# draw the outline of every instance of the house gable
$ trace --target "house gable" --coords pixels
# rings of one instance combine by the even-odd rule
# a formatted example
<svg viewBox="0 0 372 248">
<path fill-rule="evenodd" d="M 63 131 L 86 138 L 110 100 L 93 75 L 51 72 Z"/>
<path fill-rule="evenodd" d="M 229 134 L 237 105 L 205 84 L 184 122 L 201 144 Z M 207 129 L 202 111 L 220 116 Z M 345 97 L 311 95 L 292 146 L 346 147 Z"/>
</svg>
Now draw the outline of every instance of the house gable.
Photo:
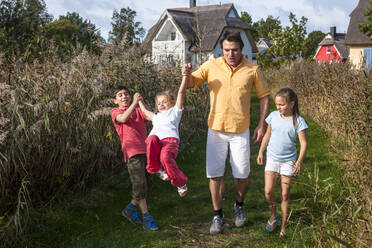
<svg viewBox="0 0 372 248">
<path fill-rule="evenodd" d="M 235 8 L 232 6 L 229 11 L 226 17 L 233 18 L 239 18 L 239 16 Z"/>
<path fill-rule="evenodd" d="M 149 51 L 151 48 L 154 57 L 154 46 L 157 50 L 155 53 L 159 55 L 159 46 L 174 44 L 169 41 L 182 41 L 183 58 L 185 59 L 190 53 L 199 52 L 207 53 L 216 56 L 216 49 L 220 49 L 219 40 L 225 30 L 232 30 L 240 32 L 245 45 L 244 48 L 248 58 L 252 57 L 251 53 L 257 52 L 257 47 L 250 33 L 248 26 L 241 21 L 236 10 L 232 4 L 222 4 L 218 5 L 199 6 L 188 8 L 182 8 L 168 9 L 164 12 L 159 20 L 149 31 L 142 45 Z M 167 41 L 170 43 L 165 43 Z"/>
<path fill-rule="evenodd" d="M 184 39 L 184 38 L 182 33 L 172 19 L 167 16 L 166 16 L 160 27 L 156 33 L 154 39 L 156 41 L 179 40 Z"/>
<path fill-rule="evenodd" d="M 327 34 L 319 44 L 316 52 L 314 56 L 314 59 L 319 62 L 341 61 L 345 61 L 348 58 L 349 54 L 349 49 L 345 44 L 345 34 L 343 33 L 336 33 L 336 27 L 331 27 L 331 32 Z"/>
<path fill-rule="evenodd" d="M 269 49 L 272 45 L 270 41 L 263 38 L 260 38 L 258 42 L 256 44 L 257 48 L 259 51 L 267 49 Z"/>
</svg>

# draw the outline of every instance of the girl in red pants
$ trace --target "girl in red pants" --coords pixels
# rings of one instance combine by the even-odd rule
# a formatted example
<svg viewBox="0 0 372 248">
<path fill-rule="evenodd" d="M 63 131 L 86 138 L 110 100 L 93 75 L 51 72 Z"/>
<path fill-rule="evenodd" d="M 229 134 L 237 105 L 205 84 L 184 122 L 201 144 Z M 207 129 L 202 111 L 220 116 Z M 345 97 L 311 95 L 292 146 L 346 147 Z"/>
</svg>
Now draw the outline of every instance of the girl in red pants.
<svg viewBox="0 0 372 248">
<path fill-rule="evenodd" d="M 178 154 L 179 138 L 179 133 L 178 128 L 182 113 L 186 89 L 186 76 L 183 76 L 175 104 L 169 92 L 162 92 L 156 95 L 155 100 L 158 112 L 156 114 L 148 110 L 142 101 L 138 103 L 147 120 L 152 121 L 153 127 L 145 142 L 146 146 L 147 165 L 146 168 L 149 173 L 159 175 L 162 180 L 170 180 L 172 184 L 178 188 L 178 193 L 182 198 L 187 192 L 187 188 L 186 184 L 187 180 L 186 176 L 178 167 L 175 160 Z"/>
</svg>

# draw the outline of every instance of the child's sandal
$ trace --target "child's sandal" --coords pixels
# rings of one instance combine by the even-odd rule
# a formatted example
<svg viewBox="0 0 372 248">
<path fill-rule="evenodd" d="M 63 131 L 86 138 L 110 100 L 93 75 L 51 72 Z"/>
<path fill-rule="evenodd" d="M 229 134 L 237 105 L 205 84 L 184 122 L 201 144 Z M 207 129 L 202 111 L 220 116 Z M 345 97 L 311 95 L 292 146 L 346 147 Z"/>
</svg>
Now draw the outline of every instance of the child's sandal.
<svg viewBox="0 0 372 248">
<path fill-rule="evenodd" d="M 267 225 L 265 227 L 266 230 L 270 232 L 272 232 L 276 229 L 278 222 L 280 218 L 280 214 L 277 214 L 276 218 L 272 221 L 271 222 L 269 218 Z M 273 227 L 270 227 L 271 226 Z"/>
<path fill-rule="evenodd" d="M 178 187 L 177 186 L 178 193 L 180 196 L 181 197 L 185 196 L 187 193 L 187 189 L 188 191 L 186 183 L 184 186 Z"/>
</svg>

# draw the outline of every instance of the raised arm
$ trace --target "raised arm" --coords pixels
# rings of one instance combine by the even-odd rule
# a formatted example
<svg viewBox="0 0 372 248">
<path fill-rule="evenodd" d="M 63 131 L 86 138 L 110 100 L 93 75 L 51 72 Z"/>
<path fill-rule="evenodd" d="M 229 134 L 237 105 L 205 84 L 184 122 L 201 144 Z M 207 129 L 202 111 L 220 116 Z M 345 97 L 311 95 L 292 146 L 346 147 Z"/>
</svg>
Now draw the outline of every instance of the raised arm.
<svg viewBox="0 0 372 248">
<path fill-rule="evenodd" d="M 183 107 L 185 97 L 186 93 L 187 81 L 187 76 L 183 76 L 182 79 L 182 80 L 178 93 L 177 97 L 176 104 L 179 109 L 182 109 Z"/>
<path fill-rule="evenodd" d="M 259 123 L 255 130 L 254 129 L 253 137 L 251 138 L 256 139 L 255 142 L 256 143 L 262 140 L 262 139 L 265 134 L 265 119 L 269 112 L 269 96 L 266 96 L 260 99 L 260 118 Z"/>
<path fill-rule="evenodd" d="M 186 76 L 186 78 L 185 79 L 187 88 L 192 88 L 194 87 L 194 83 L 193 78 L 191 74 L 192 70 L 192 66 L 191 63 L 187 63 L 189 64 L 184 64 L 182 67 L 182 76 Z"/>
<path fill-rule="evenodd" d="M 139 100 L 139 105 L 146 118 L 146 120 L 152 121 L 154 115 L 155 115 L 152 111 L 148 110 L 148 109 L 144 103 L 143 104 L 143 100 L 141 100 L 140 102 Z"/>
<path fill-rule="evenodd" d="M 131 105 L 128 108 L 123 114 L 120 114 L 116 116 L 116 121 L 120 123 L 126 123 L 130 116 L 133 112 L 137 106 L 139 101 L 142 100 L 142 96 L 138 93 L 135 93 L 133 97 L 133 101 Z"/>
<path fill-rule="evenodd" d="M 262 165 L 263 163 L 263 153 L 265 150 L 267 146 L 270 139 L 271 133 L 271 127 L 272 126 L 268 125 L 266 132 L 262 140 L 262 143 L 261 143 L 257 158 L 257 164 Z"/>
<path fill-rule="evenodd" d="M 293 172 L 295 174 L 299 173 L 301 168 L 301 165 L 306 154 L 307 150 L 307 140 L 305 130 L 303 130 L 299 132 L 298 135 L 300 143 L 300 152 L 297 160 L 294 167 Z"/>
</svg>

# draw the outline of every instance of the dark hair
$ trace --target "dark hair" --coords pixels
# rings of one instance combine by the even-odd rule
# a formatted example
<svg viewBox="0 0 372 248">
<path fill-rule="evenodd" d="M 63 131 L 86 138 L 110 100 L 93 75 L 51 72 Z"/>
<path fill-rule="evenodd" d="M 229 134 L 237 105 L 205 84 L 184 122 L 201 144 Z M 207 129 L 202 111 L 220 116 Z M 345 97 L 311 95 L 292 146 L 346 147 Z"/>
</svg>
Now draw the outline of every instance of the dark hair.
<svg viewBox="0 0 372 248">
<path fill-rule="evenodd" d="M 240 33 L 241 32 L 236 31 L 232 32 L 228 31 L 225 31 L 222 36 L 220 42 L 221 47 L 223 50 L 223 45 L 222 45 L 225 40 L 232 42 L 238 42 L 240 44 L 241 50 L 243 49 L 244 45 L 244 44 L 241 38 Z"/>
<path fill-rule="evenodd" d="M 284 98 L 285 99 L 287 103 L 294 102 L 293 111 L 292 110 L 293 125 L 295 129 L 296 127 L 296 120 L 299 115 L 300 115 L 299 110 L 298 103 L 298 99 L 297 95 L 293 89 L 287 87 L 280 89 L 277 93 L 276 91 L 275 97 L 279 96 Z"/>
<path fill-rule="evenodd" d="M 131 94 L 130 90 L 125 86 L 117 86 L 117 88 L 116 86 L 112 92 L 112 94 L 114 97 L 115 98 L 117 93 L 122 90 L 124 90 L 128 92 L 130 94 Z"/>
</svg>

